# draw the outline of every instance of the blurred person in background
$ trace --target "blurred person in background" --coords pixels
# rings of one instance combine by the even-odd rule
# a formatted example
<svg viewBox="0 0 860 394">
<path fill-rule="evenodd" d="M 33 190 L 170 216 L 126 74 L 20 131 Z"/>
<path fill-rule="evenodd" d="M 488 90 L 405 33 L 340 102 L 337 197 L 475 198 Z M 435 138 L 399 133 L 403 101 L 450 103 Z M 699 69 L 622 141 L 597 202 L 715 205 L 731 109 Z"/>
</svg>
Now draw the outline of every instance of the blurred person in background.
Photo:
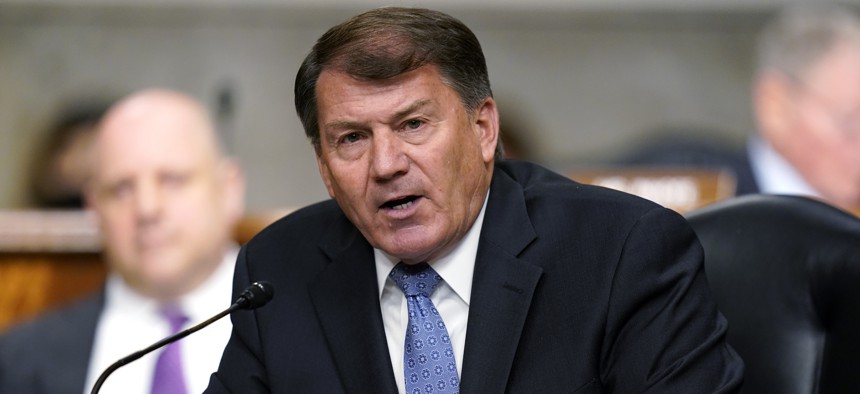
<svg viewBox="0 0 860 394">
<path fill-rule="evenodd" d="M 764 30 L 759 40 L 757 72 L 753 88 L 753 101 L 759 134 L 751 138 L 748 148 L 751 167 L 760 191 L 766 193 L 799 194 L 819 197 L 843 208 L 852 209 L 860 207 L 860 20 L 854 10 L 833 5 L 826 5 L 789 8 L 775 18 Z"/>
<path fill-rule="evenodd" d="M 100 227 L 109 274 L 102 293 L 9 330 L 0 340 L 0 393 L 87 393 L 103 370 L 117 360 L 179 330 L 204 320 L 231 305 L 231 279 L 238 249 L 232 240 L 232 230 L 244 211 L 244 177 L 237 163 L 225 155 L 209 114 L 199 102 L 183 94 L 166 90 L 146 90 L 132 95 L 112 106 L 99 125 L 93 147 L 94 172 L 85 189 L 86 201 Z M 192 393 L 204 391 L 211 372 L 215 371 L 232 329 L 228 320 L 222 320 L 183 341 L 169 345 L 113 373 L 103 386 L 102 393 Z"/>
<path fill-rule="evenodd" d="M 620 161 L 624 165 L 660 165 L 698 167 L 723 167 L 732 170 L 737 179 L 737 194 L 760 193 L 805 195 L 819 198 L 844 209 L 855 210 L 860 207 L 860 21 L 855 9 L 834 5 L 793 5 L 776 14 L 763 29 L 758 39 L 756 66 L 752 87 L 752 101 L 757 130 L 748 140 L 745 151 L 737 151 L 720 145 L 718 141 L 694 139 L 676 131 L 670 136 L 648 144 Z"/>
</svg>

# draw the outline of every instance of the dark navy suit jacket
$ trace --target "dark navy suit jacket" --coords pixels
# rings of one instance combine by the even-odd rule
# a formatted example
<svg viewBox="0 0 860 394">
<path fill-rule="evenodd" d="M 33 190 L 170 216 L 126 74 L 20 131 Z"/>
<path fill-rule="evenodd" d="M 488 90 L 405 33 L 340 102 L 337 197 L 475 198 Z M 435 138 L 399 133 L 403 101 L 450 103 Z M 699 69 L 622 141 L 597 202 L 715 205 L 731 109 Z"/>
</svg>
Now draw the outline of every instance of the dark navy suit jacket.
<svg viewBox="0 0 860 394">
<path fill-rule="evenodd" d="M 97 324 L 104 301 L 103 291 L 98 294 L 76 302 L 67 307 L 51 312 L 32 321 L 13 328 L 0 337 L 0 394 L 24 393 L 29 394 L 80 394 L 85 392 L 85 382 Z"/>
<path fill-rule="evenodd" d="M 496 165 L 477 253 L 461 379 L 461 393 L 640 392 L 671 393 L 734 392 L 741 386 L 743 363 L 725 341 L 727 324 L 712 301 L 703 272 L 703 253 L 696 237 L 682 216 L 645 200 L 611 190 L 579 184 L 535 165 L 519 162 L 503 162 Z M 207 393 L 396 393 L 396 389 L 381 316 L 372 248 L 332 200 L 301 209 L 270 226 L 241 249 L 233 290 L 239 292 L 255 280 L 271 281 L 276 293 L 271 303 L 257 310 L 233 313 L 234 330 L 218 371 L 212 378 Z"/>
</svg>

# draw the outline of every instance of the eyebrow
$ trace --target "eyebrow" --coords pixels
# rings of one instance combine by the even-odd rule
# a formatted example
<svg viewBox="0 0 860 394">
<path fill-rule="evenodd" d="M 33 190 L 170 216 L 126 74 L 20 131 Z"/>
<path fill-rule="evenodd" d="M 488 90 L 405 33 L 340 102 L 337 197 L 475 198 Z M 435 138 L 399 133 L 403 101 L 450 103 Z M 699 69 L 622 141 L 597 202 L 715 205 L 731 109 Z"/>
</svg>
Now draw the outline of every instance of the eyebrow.
<svg viewBox="0 0 860 394">
<path fill-rule="evenodd" d="M 422 100 L 419 100 L 413 103 L 409 106 L 402 110 L 395 113 L 391 119 L 400 119 L 430 104 L 432 100 L 426 99 Z"/>
<path fill-rule="evenodd" d="M 390 122 L 403 118 L 412 113 L 431 104 L 432 101 L 428 99 L 422 99 L 414 102 L 407 107 L 393 114 L 389 119 Z M 334 121 L 323 125 L 327 129 L 356 129 L 364 127 L 363 123 L 348 121 Z"/>
</svg>

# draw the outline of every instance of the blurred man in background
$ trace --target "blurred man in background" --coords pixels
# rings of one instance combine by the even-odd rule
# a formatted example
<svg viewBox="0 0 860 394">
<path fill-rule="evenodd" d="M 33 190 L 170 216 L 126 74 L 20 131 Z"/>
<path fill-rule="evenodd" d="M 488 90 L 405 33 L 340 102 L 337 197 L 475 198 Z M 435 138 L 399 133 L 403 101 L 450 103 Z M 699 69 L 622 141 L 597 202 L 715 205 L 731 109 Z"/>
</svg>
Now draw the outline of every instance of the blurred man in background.
<svg viewBox="0 0 860 394">
<path fill-rule="evenodd" d="M 88 393 L 100 373 L 113 362 L 166 336 L 204 320 L 231 305 L 231 280 L 238 247 L 231 242 L 232 230 L 244 211 L 244 178 L 236 162 L 225 155 L 207 110 L 199 102 L 181 93 L 164 90 L 147 90 L 133 95 L 112 106 L 101 122 L 94 140 L 94 173 L 84 192 L 102 233 L 109 274 L 103 293 L 16 328 L 0 339 L 0 393 Z M 230 335 L 231 325 L 224 319 L 184 341 L 170 345 L 115 372 L 103 385 L 102 393 L 191 393 L 203 391 Z"/>
<path fill-rule="evenodd" d="M 731 169 L 737 179 L 737 194 L 758 193 L 806 195 L 821 198 L 839 207 L 856 211 L 860 206 L 860 20 L 853 9 L 832 5 L 804 5 L 790 7 L 777 14 L 763 29 L 758 42 L 756 67 L 752 89 L 752 99 L 757 132 L 749 138 L 745 151 L 738 152 L 724 147 L 714 141 L 693 140 L 678 133 L 650 144 L 621 160 L 622 165 L 660 165 L 694 167 L 721 167 Z"/>
<path fill-rule="evenodd" d="M 854 10 L 833 6 L 806 6 L 786 10 L 764 29 L 759 42 L 757 73 L 753 90 L 753 100 L 759 134 L 750 141 L 749 152 L 751 168 L 761 192 L 817 196 L 846 209 L 860 208 L 860 20 Z"/>
</svg>

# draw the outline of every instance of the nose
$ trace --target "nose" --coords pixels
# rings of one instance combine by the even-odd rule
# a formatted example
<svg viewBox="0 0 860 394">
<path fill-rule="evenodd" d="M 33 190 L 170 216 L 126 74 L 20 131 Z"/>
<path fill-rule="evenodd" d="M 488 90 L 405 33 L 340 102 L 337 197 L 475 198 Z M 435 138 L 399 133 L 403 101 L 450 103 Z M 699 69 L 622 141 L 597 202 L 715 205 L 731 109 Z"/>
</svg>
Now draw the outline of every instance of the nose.
<svg viewBox="0 0 860 394">
<path fill-rule="evenodd" d="M 154 221 L 160 213 L 162 206 L 160 191 L 155 182 L 149 181 L 139 182 L 139 184 L 135 191 L 135 208 L 138 224 L 146 224 Z"/>
<path fill-rule="evenodd" d="M 392 179 L 407 172 L 409 168 L 409 159 L 404 149 L 404 142 L 390 133 L 375 133 L 372 141 L 371 154 L 371 175 L 378 180 L 387 180 Z"/>
</svg>

